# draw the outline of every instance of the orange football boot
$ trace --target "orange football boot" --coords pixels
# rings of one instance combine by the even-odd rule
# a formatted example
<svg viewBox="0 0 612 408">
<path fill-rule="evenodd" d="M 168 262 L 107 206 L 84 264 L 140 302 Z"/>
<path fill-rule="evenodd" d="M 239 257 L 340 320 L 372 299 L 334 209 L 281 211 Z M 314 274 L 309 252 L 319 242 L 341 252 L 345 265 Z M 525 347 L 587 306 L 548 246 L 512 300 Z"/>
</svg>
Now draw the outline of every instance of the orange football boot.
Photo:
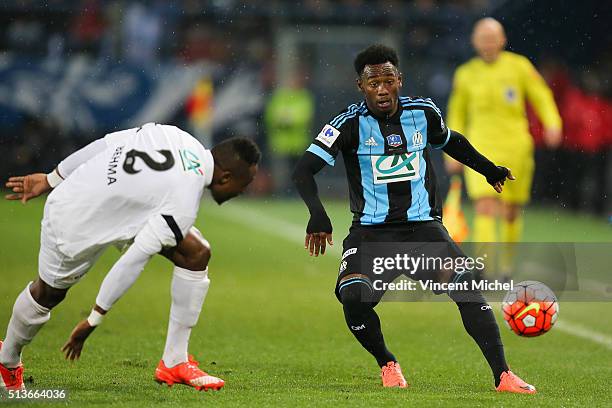
<svg viewBox="0 0 612 408">
<path fill-rule="evenodd" d="M 391 361 L 381 368 L 381 374 L 383 385 L 383 387 L 393 387 L 406 388 L 408 385 L 402 373 L 399 363 Z"/>
<path fill-rule="evenodd" d="M 510 392 L 514 393 L 535 394 L 537 389 L 532 385 L 528 384 L 509 370 L 502 373 L 500 379 L 500 384 L 495 388 L 499 392 Z"/>
<path fill-rule="evenodd" d="M 7 368 L 2 364 L 0 364 L 0 389 L 13 390 L 20 390 L 24 389 L 23 377 L 23 373 L 24 369 L 22 364 L 15 368 L 11 369 Z M 0 341 L 0 350 L 2 347 L 3 342 Z"/>
<path fill-rule="evenodd" d="M 209 389 L 220 390 L 224 385 L 224 380 L 210 375 L 199 368 L 199 364 L 190 354 L 188 361 L 177 365 L 171 368 L 166 367 L 165 363 L 161 359 L 155 372 L 155 381 L 161 384 L 166 383 L 169 387 L 175 384 L 183 384 L 194 387 L 199 391 L 203 390 L 208 391 Z"/>
</svg>

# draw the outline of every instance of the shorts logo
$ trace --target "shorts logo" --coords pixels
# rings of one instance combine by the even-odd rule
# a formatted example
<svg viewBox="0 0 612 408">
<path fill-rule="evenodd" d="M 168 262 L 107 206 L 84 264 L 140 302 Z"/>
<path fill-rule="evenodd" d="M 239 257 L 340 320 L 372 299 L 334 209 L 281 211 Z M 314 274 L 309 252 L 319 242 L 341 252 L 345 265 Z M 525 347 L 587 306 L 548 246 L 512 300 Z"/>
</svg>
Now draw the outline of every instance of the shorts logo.
<svg viewBox="0 0 612 408">
<path fill-rule="evenodd" d="M 184 172 L 193 171 L 197 175 L 204 175 L 202 168 L 202 164 L 200 158 L 196 154 L 191 151 L 187 149 L 179 149 L 179 156 L 181 160 Z"/>
<path fill-rule="evenodd" d="M 347 267 L 347 261 L 342 261 L 342 262 L 339 269 L 339 273 L 341 273 L 345 271 Z"/>
<path fill-rule="evenodd" d="M 488 310 L 492 310 L 492 307 L 489 305 L 483 305 L 482 307 L 481 305 L 481 310 L 485 311 Z"/>
<path fill-rule="evenodd" d="M 358 331 L 364 329 L 365 329 L 365 324 L 363 324 L 359 326 L 350 326 L 351 328 L 351 330 Z"/>
<path fill-rule="evenodd" d="M 413 148 L 414 147 L 422 147 L 423 145 L 423 137 L 422 133 L 418 130 L 413 134 L 412 139 Z"/>
<path fill-rule="evenodd" d="M 315 139 L 319 141 L 329 148 L 331 148 L 336 139 L 340 135 L 340 131 L 339 131 L 330 125 L 327 123 Z"/>
<path fill-rule="evenodd" d="M 342 256 L 341 260 L 343 260 L 347 257 L 356 253 L 357 252 L 357 248 L 350 248 L 344 252 Z"/>
<path fill-rule="evenodd" d="M 403 142 L 400 135 L 394 134 L 393 134 L 386 137 L 388 146 L 391 147 L 398 147 L 402 145 L 404 143 Z"/>
<path fill-rule="evenodd" d="M 415 152 L 384 156 L 371 156 L 372 169 L 373 169 L 374 184 L 384 184 L 418 179 L 420 176 L 419 172 L 420 152 Z"/>
</svg>

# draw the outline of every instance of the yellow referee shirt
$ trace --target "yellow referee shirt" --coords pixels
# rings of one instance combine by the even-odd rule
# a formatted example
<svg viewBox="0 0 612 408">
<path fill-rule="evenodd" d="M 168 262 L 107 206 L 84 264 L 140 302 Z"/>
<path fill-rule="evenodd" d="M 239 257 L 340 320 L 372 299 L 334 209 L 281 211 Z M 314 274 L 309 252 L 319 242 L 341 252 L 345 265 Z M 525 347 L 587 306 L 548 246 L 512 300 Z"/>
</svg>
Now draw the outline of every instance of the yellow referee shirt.
<svg viewBox="0 0 612 408">
<path fill-rule="evenodd" d="M 492 158 L 520 153 L 529 154 L 533 151 L 533 139 L 529 133 L 524 99 L 528 99 L 546 128 L 561 128 L 561 120 L 551 92 L 545 82 L 527 58 L 511 52 L 503 51 L 495 62 L 489 64 L 478 58 L 474 58 L 459 67 L 455 74 L 452 93 L 450 97 L 447 122 L 449 127 L 465 135 L 482 153 Z"/>
</svg>

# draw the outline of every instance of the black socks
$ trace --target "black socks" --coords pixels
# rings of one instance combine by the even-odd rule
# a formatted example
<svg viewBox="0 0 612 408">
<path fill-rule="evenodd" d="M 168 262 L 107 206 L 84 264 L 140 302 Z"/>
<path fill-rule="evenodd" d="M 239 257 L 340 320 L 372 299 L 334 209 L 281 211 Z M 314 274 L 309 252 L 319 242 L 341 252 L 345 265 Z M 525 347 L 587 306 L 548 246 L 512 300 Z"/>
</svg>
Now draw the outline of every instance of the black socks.
<svg viewBox="0 0 612 408">
<path fill-rule="evenodd" d="M 365 349 L 375 357 L 380 367 L 385 366 L 388 361 L 396 361 L 395 357 L 386 347 L 381 329 L 379 318 L 373 308 L 373 304 L 369 302 L 361 302 L 361 288 L 362 284 L 356 283 L 344 287 L 341 291 L 341 295 L 346 323 L 349 329 Z"/>
</svg>

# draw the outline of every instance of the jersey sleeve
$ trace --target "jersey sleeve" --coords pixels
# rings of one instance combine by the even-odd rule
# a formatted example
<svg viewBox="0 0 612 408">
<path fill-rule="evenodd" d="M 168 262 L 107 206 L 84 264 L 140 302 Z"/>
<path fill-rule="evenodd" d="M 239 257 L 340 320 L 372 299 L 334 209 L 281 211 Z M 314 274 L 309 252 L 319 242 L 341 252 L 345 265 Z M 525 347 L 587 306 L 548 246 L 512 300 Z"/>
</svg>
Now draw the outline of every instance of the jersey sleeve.
<svg viewBox="0 0 612 408">
<path fill-rule="evenodd" d="M 103 151 L 108 147 L 106 141 L 103 137 L 102 139 L 97 139 L 81 149 L 73 153 L 60 162 L 57 167 L 57 171 L 62 179 L 66 178 L 75 170 L 80 166 Z"/>
<path fill-rule="evenodd" d="M 352 120 L 357 114 L 358 105 L 352 105 L 344 110 L 325 125 L 308 148 L 307 151 L 319 157 L 331 166 L 335 166 L 335 160 L 339 152 L 343 150 L 350 145 Z"/>
<path fill-rule="evenodd" d="M 449 99 L 447 113 L 447 122 L 449 127 L 458 132 L 464 134 L 467 123 L 467 109 L 469 97 L 467 90 L 466 71 L 466 67 L 460 67 L 455 73 L 453 80 L 452 90 Z"/>
<path fill-rule="evenodd" d="M 427 141 L 434 149 L 441 149 L 447 144 L 450 137 L 450 129 L 445 124 L 440 109 L 428 97 L 427 101 L 427 105 L 424 109 L 427 122 Z"/>
<path fill-rule="evenodd" d="M 522 61 L 523 79 L 527 98 L 534 108 L 537 113 L 539 118 L 546 128 L 561 129 L 561 119 L 552 92 L 542 77 L 528 59 L 524 58 Z"/>
</svg>

